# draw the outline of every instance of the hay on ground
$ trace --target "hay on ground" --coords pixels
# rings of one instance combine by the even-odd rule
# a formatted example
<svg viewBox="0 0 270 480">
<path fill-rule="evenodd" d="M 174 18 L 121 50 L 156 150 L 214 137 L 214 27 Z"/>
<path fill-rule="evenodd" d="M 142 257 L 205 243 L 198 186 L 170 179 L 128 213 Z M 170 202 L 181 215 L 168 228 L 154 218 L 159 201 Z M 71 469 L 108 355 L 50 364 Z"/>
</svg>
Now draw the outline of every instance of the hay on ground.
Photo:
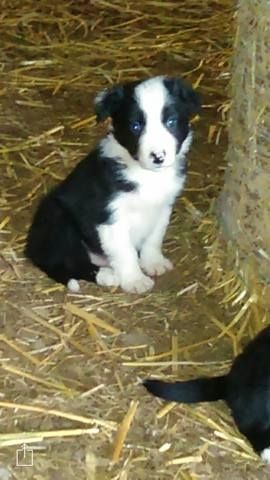
<svg viewBox="0 0 270 480">
<path fill-rule="evenodd" d="M 226 97 L 229 58 L 232 50 L 232 31 L 233 1 L 191 0 L 185 2 L 148 0 L 128 1 L 67 1 L 2 0 L 1 5 L 0 163 L 1 175 L 0 221 L 1 369 L 1 418 L 0 451 L 1 473 L 23 480 L 74 480 L 176 479 L 191 480 L 214 478 L 225 480 L 237 473 L 239 479 L 258 479 L 263 480 L 269 477 L 245 441 L 236 432 L 229 413 L 221 406 L 199 406 L 195 408 L 164 404 L 148 396 L 140 386 L 141 379 L 151 373 L 168 378 L 188 378 L 201 374 L 216 374 L 227 371 L 232 357 L 265 321 L 260 311 L 253 310 L 255 322 L 250 322 L 251 311 L 240 284 L 230 277 L 215 289 L 205 278 L 206 251 L 205 246 L 213 225 L 206 214 L 211 208 L 220 186 L 223 168 L 222 158 L 226 136 L 226 115 L 230 103 Z M 115 82 L 164 72 L 185 77 L 203 93 L 204 121 L 196 124 L 197 141 L 191 153 L 191 165 L 187 187 L 175 210 L 165 244 L 165 250 L 175 263 L 175 271 L 158 281 L 154 291 L 144 296 L 132 296 L 83 283 L 81 293 L 74 295 L 49 280 L 25 261 L 22 254 L 26 231 L 38 199 L 53 185 L 67 174 L 103 132 L 103 126 L 96 128 L 91 103 L 97 91 Z M 16 451 L 23 443 L 34 450 L 33 468 L 21 468 L 15 465 Z"/>
</svg>

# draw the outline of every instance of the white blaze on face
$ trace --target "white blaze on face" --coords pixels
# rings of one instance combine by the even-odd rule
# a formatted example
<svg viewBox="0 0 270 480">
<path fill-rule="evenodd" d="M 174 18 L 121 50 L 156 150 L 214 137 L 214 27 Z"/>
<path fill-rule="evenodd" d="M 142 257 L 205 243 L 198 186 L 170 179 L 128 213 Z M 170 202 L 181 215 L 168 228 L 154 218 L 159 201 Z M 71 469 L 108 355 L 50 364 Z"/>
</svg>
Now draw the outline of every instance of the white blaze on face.
<svg viewBox="0 0 270 480">
<path fill-rule="evenodd" d="M 158 77 L 144 82 L 138 85 L 135 90 L 136 99 L 140 108 L 144 114 L 146 124 L 139 140 L 138 155 L 138 159 L 142 167 L 154 170 L 160 166 L 165 167 L 171 166 L 175 162 L 177 145 L 177 141 L 173 135 L 169 132 L 162 122 L 162 112 L 164 107 L 168 101 L 168 92 L 162 81 L 162 77 Z M 154 158 L 153 155 L 164 158 L 162 165 L 158 165 L 153 162 Z"/>
</svg>

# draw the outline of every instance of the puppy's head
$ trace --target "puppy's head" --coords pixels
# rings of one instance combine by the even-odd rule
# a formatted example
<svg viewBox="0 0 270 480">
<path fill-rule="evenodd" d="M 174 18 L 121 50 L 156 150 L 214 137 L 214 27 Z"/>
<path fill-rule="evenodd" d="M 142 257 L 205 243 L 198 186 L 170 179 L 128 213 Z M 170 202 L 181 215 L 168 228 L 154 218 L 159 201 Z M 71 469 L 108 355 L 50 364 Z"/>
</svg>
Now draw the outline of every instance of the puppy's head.
<svg viewBox="0 0 270 480">
<path fill-rule="evenodd" d="M 122 146 L 127 149 L 131 156 L 140 163 L 141 167 L 152 170 L 156 170 L 173 165 L 176 160 L 187 152 L 190 143 L 189 128 L 189 119 L 200 110 L 200 102 L 197 93 L 180 79 L 160 76 L 139 82 L 132 82 L 114 87 L 101 93 L 96 97 L 95 105 L 97 120 L 102 121 L 109 117 L 111 118 L 113 135 Z"/>
</svg>

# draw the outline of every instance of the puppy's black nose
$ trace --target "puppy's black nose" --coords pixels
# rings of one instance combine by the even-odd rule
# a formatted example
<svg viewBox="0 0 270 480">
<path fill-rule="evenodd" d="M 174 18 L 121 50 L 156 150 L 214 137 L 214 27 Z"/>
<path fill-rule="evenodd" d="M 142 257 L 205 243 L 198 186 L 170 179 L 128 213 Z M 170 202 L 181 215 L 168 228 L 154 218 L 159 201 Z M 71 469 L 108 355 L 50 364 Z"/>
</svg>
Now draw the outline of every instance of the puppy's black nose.
<svg viewBox="0 0 270 480">
<path fill-rule="evenodd" d="M 163 163 L 164 161 L 164 156 L 160 154 L 157 154 L 153 152 L 151 152 L 151 156 L 153 159 L 153 163 L 159 165 Z"/>
</svg>

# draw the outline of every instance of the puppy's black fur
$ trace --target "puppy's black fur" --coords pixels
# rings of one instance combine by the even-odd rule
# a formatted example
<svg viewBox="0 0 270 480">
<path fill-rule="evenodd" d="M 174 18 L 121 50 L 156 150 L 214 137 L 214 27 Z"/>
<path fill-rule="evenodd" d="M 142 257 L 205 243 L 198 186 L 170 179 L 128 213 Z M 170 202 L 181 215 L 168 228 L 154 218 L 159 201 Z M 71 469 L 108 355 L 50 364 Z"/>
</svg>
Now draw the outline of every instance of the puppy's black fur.
<svg viewBox="0 0 270 480">
<path fill-rule="evenodd" d="M 154 395 L 170 401 L 185 403 L 209 402 L 219 400 L 224 400 L 231 410 L 235 423 L 242 434 L 246 436 L 256 452 L 261 453 L 270 446 L 270 326 L 262 331 L 248 344 L 240 355 L 236 357 L 228 374 L 223 376 L 208 378 L 203 378 L 187 381 L 171 383 L 150 379 L 144 381 L 145 388 Z"/>
<path fill-rule="evenodd" d="M 127 182 L 122 175 L 122 166 L 111 158 L 103 157 L 97 148 L 76 166 L 67 178 L 42 199 L 35 213 L 28 235 L 25 250 L 25 255 L 51 278 L 66 285 L 70 279 L 82 279 L 94 282 L 98 268 L 91 263 L 87 250 L 97 254 L 103 254 L 96 229 L 96 225 L 108 222 L 111 214 L 109 207 L 110 202 L 119 191 L 127 192 L 135 188 L 133 184 Z"/>
</svg>

